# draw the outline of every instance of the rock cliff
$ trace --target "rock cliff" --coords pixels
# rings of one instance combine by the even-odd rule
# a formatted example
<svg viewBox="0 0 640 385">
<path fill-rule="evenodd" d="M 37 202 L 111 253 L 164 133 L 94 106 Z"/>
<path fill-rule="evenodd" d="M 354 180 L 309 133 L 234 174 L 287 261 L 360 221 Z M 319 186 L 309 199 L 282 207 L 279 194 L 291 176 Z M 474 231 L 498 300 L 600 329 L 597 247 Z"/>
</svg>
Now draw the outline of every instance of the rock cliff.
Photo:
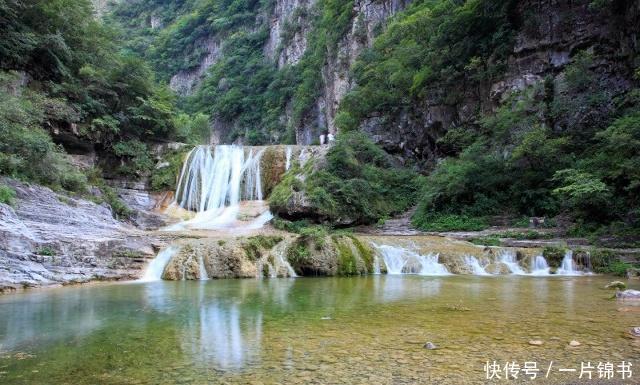
<svg viewBox="0 0 640 385">
<path fill-rule="evenodd" d="M 368 133 L 389 152 L 431 164 L 440 154 L 437 141 L 449 128 L 477 126 L 479 117 L 492 112 L 514 91 L 520 91 L 531 85 L 547 82 L 552 85 L 556 96 L 561 90 L 567 67 L 580 52 L 589 52 L 595 59 L 590 69 L 597 74 L 596 80 L 600 88 L 608 92 L 611 100 L 633 87 L 633 72 L 638 51 L 638 39 L 640 16 L 640 1 L 615 1 L 603 8 L 594 6 L 593 2 L 585 0 L 575 1 L 558 0 L 554 1 L 527 0 L 518 2 L 513 18 L 516 29 L 515 42 L 508 57 L 504 73 L 493 81 L 476 84 L 462 79 L 453 86 L 436 82 L 428 86 L 427 96 L 418 104 L 408 106 L 395 114 L 371 116 L 362 123 L 360 128 Z M 584 110 L 576 112 L 571 122 L 561 120 L 550 122 L 554 129 L 579 124 L 584 120 L 597 119 L 594 115 L 605 114 L 611 111 Z"/>
<path fill-rule="evenodd" d="M 0 292 L 22 288 L 86 282 L 93 280 L 109 280 L 132 279 L 138 278 L 147 260 L 154 257 L 158 248 L 165 244 L 166 236 L 142 232 L 130 225 L 115 220 L 107 204 L 97 204 L 88 200 L 60 194 L 44 187 L 30 185 L 3 178 L 2 183 L 9 185 L 17 192 L 14 206 L 0 204 Z"/>
</svg>

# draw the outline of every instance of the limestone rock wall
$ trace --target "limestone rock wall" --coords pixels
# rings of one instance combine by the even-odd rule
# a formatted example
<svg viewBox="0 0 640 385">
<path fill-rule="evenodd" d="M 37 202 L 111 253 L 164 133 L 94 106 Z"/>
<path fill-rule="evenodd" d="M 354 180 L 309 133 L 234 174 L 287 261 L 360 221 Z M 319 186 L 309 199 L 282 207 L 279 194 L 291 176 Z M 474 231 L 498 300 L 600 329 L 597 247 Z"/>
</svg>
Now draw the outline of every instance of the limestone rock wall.
<svg viewBox="0 0 640 385">
<path fill-rule="evenodd" d="M 361 129 L 365 131 L 388 151 L 406 159 L 410 158 L 425 163 L 433 163 L 438 156 L 437 139 L 451 127 L 476 125 L 479 115 L 494 111 L 509 93 L 540 82 L 549 76 L 556 85 L 563 79 L 566 67 L 579 51 L 589 51 L 597 58 L 593 69 L 598 74 L 600 87 L 615 96 L 629 90 L 633 83 L 634 56 L 640 51 L 638 40 L 640 16 L 640 1 L 617 1 L 602 9 L 593 8 L 589 0 L 570 1 L 566 0 L 527 0 L 519 2 L 517 14 L 520 24 L 513 49 L 508 59 L 506 71 L 502 77 L 491 83 L 470 87 L 463 81 L 453 86 L 434 84 L 421 104 L 410 106 L 394 116 L 373 116 L 361 124 Z M 451 94 L 462 95 L 456 103 L 446 103 L 443 96 Z M 576 122 L 592 111 L 581 113 L 577 111 Z M 557 125 L 572 124 L 567 122 L 556 122 Z"/>
<path fill-rule="evenodd" d="M 0 291 L 11 290 L 23 288 L 103 280 L 135 279 L 140 276 L 147 260 L 154 257 L 158 248 L 167 241 L 161 236 L 145 234 L 128 225 L 114 219 L 108 206 L 98 204 L 84 199 L 58 194 L 47 188 L 29 185 L 4 178 L 2 182 L 17 191 L 14 206 L 0 204 Z"/>
</svg>

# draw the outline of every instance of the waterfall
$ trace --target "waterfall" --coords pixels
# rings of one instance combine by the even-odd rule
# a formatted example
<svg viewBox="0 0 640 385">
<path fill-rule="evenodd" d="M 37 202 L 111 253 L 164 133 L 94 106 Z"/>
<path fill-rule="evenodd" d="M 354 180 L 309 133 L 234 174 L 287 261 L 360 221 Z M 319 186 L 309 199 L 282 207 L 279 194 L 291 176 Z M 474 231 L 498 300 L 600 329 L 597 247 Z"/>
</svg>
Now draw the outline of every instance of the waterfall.
<svg viewBox="0 0 640 385">
<path fill-rule="evenodd" d="M 556 275 L 564 275 L 568 276 L 581 275 L 581 272 L 576 269 L 576 266 L 573 260 L 573 251 L 567 250 L 561 264 L 561 267 L 557 270 Z"/>
<path fill-rule="evenodd" d="M 546 260 L 542 255 L 537 255 L 533 260 L 533 262 L 531 268 L 531 275 L 544 276 L 549 275 L 550 273 L 550 269 Z"/>
<path fill-rule="evenodd" d="M 463 257 L 465 263 L 471 270 L 473 275 L 491 275 L 485 271 L 485 270 L 480 264 L 478 260 L 475 256 L 468 255 Z"/>
<path fill-rule="evenodd" d="M 373 274 L 381 274 L 380 263 L 379 258 L 377 253 L 374 253 L 373 266 Z"/>
<path fill-rule="evenodd" d="M 393 275 L 402 274 L 403 269 L 407 261 L 407 260 L 403 255 L 405 250 L 404 249 L 386 245 L 378 245 L 373 242 L 373 246 L 382 254 L 383 260 L 386 266 L 388 274 Z"/>
<path fill-rule="evenodd" d="M 269 278 L 288 277 L 295 278 L 297 275 L 292 267 L 285 257 L 288 244 L 287 242 L 280 242 L 272 249 L 268 256 L 264 257 L 257 261 L 257 278 L 261 278 L 267 275 L 265 271 L 265 266 L 267 269 Z"/>
<path fill-rule="evenodd" d="M 292 148 L 291 146 L 287 146 L 286 149 L 286 156 L 285 171 L 287 171 L 289 170 L 291 166 Z"/>
<path fill-rule="evenodd" d="M 439 255 L 430 253 L 425 256 L 417 254 L 415 255 L 421 265 L 420 275 L 449 275 L 447 268 L 442 264 L 438 264 Z"/>
<path fill-rule="evenodd" d="M 159 252 L 157 256 L 151 261 L 146 270 L 143 276 L 139 281 L 148 282 L 162 280 L 162 275 L 166 266 L 169 262 L 172 257 L 179 251 L 178 247 L 172 245 Z"/>
<path fill-rule="evenodd" d="M 289 277 L 297 277 L 297 275 L 292 267 L 288 261 L 283 257 L 282 253 L 276 253 L 276 257 L 274 260 L 274 270 L 277 271 L 280 267 L 285 268 Z"/>
<path fill-rule="evenodd" d="M 204 257 L 200 256 L 199 259 L 199 274 L 200 280 L 207 280 L 209 279 L 204 262 Z"/>
<path fill-rule="evenodd" d="M 441 275 L 449 275 L 448 271 L 444 265 L 438 263 L 439 256 L 430 253 L 426 255 L 422 255 L 413 251 L 404 248 L 387 245 L 379 245 L 372 243 L 373 246 L 381 253 L 387 269 L 387 273 L 392 275 L 397 274 Z M 379 266 L 377 271 L 379 274 Z"/>
<path fill-rule="evenodd" d="M 179 230 L 185 228 L 213 229 L 229 227 L 233 222 L 237 220 L 240 209 L 240 201 L 260 201 L 264 199 L 262 187 L 261 164 L 261 159 L 264 149 L 253 149 L 246 150 L 243 146 L 227 145 L 197 146 L 188 154 L 179 177 L 174 204 L 182 208 L 196 212 L 195 218 L 168 228 L 170 230 Z M 271 219 L 270 214 L 263 213 L 261 217 L 252 224 L 253 228 L 258 228 Z"/>
<path fill-rule="evenodd" d="M 516 255 L 513 251 L 507 250 L 502 250 L 499 256 L 499 262 L 501 262 L 508 266 L 512 274 L 523 275 L 526 273 L 520 266 L 517 261 Z"/>
</svg>

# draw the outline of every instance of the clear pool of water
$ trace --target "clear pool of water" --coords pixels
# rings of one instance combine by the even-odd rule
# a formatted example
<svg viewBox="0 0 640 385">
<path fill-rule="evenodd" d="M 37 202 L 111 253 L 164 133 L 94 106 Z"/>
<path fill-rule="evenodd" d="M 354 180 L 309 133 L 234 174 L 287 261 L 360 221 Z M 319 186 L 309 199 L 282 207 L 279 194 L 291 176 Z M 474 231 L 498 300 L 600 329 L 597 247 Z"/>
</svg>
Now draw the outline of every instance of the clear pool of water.
<svg viewBox="0 0 640 385">
<path fill-rule="evenodd" d="M 640 307 L 612 300 L 612 291 L 601 289 L 612 277 L 487 277 L 457 276 L 435 277 L 385 275 L 354 278 L 316 278 L 103 284 L 34 291 L 0 296 L 0 384 L 132 384 L 293 383 L 432 384 L 487 383 L 484 365 L 488 361 L 501 363 L 535 361 L 545 372 L 551 360 L 556 366 L 547 378 L 537 378 L 534 383 L 580 383 L 577 374 L 556 372 L 561 366 L 579 368 L 582 361 L 632 362 L 640 379 L 640 341 L 628 337 L 628 328 L 640 325 Z M 430 351 L 422 346 L 429 340 L 439 347 Z M 543 346 L 530 346 L 529 340 L 542 340 Z M 580 341 L 580 347 L 569 347 L 570 340 Z M 510 383 L 527 382 L 522 377 Z"/>
</svg>

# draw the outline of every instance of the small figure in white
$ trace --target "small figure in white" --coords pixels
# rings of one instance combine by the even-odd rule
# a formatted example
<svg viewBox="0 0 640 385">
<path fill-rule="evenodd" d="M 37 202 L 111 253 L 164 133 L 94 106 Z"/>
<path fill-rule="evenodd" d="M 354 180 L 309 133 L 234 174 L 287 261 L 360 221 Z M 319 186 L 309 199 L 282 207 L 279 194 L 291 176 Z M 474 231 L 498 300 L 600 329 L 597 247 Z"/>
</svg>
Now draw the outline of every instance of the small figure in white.
<svg viewBox="0 0 640 385">
<path fill-rule="evenodd" d="M 319 137 L 319 141 L 320 145 L 324 145 L 325 143 L 325 135 L 323 134 L 322 133 Z"/>
<path fill-rule="evenodd" d="M 328 136 L 328 143 L 330 144 L 335 140 L 335 136 L 331 133 L 329 133 Z"/>
</svg>

